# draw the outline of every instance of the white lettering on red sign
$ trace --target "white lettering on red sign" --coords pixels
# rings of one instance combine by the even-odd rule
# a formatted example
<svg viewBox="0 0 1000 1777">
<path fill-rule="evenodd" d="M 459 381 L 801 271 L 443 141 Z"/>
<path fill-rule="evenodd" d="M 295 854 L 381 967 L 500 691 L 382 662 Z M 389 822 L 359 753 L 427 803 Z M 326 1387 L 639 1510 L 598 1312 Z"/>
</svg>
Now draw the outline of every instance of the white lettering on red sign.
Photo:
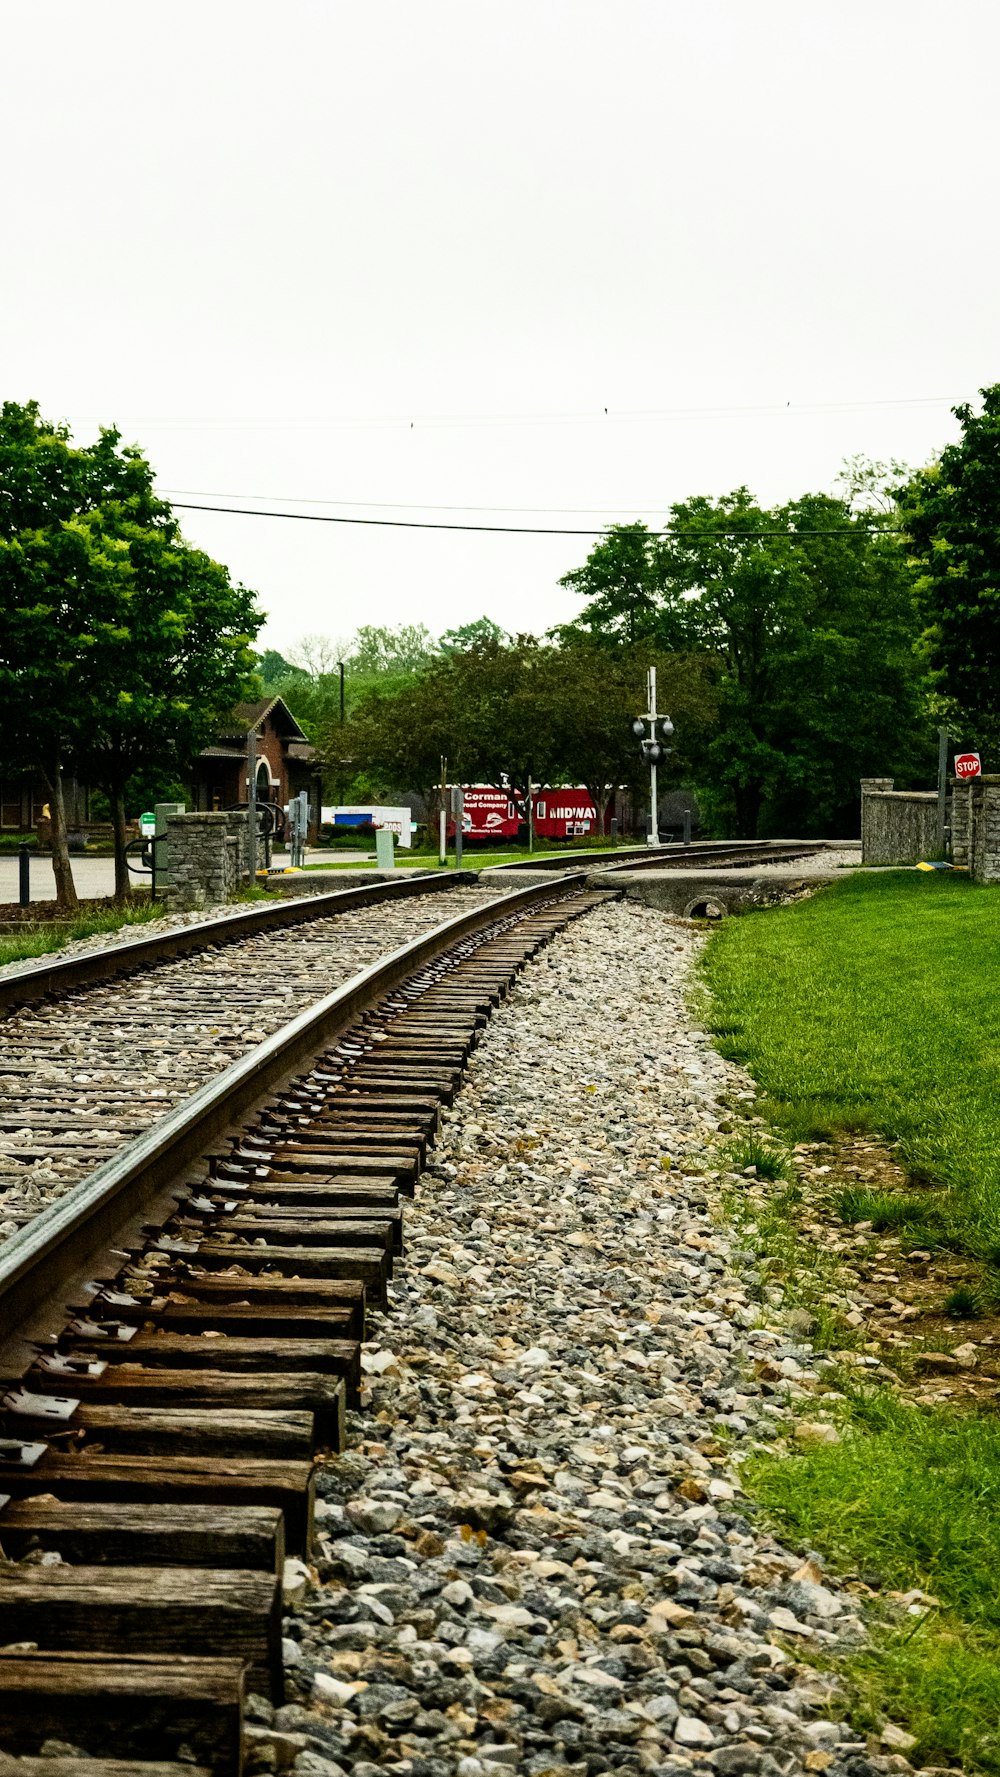
<svg viewBox="0 0 1000 1777">
<path fill-rule="evenodd" d="M 982 768 L 979 752 L 970 752 L 956 755 L 954 763 L 955 776 L 961 779 L 970 779 L 980 776 Z"/>
</svg>

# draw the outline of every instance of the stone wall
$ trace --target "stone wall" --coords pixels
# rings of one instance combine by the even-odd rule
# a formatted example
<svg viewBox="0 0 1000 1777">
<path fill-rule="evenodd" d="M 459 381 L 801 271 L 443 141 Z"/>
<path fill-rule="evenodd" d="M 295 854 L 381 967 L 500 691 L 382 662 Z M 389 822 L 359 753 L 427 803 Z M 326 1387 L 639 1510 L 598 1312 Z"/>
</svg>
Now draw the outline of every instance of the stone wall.
<svg viewBox="0 0 1000 1777">
<path fill-rule="evenodd" d="M 937 846 L 937 792 L 894 792 L 891 779 L 866 779 L 862 781 L 862 861 L 867 864 L 902 865 L 934 857 Z M 953 865 L 966 869 L 977 883 L 1000 883 L 1000 775 L 985 775 L 970 781 L 952 781 L 947 790 L 946 825 L 950 835 L 950 854 Z"/>
<path fill-rule="evenodd" d="M 985 775 L 957 788 L 956 800 L 967 792 L 962 840 L 969 874 L 978 883 L 1000 883 L 1000 775 Z"/>
<path fill-rule="evenodd" d="M 893 779 L 862 779 L 861 783 L 862 795 L 862 863 L 872 865 L 913 864 L 933 856 L 938 848 L 937 823 L 937 794 L 932 791 L 893 791 Z"/>
<path fill-rule="evenodd" d="M 246 811 L 232 810 L 167 816 L 167 873 L 166 901 L 169 911 L 187 911 L 231 901 L 246 877 L 248 817 Z"/>
<path fill-rule="evenodd" d="M 951 833 L 951 861 L 955 866 L 969 868 L 971 859 L 973 820 L 973 783 L 968 781 L 956 781 L 950 789 Z"/>
</svg>

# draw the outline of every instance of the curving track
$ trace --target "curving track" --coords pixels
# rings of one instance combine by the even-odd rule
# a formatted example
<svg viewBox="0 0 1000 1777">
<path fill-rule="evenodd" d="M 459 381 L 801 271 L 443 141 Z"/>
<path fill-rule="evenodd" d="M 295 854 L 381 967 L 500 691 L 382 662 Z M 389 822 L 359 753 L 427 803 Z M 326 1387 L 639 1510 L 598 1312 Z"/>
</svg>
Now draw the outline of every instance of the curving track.
<svg viewBox="0 0 1000 1777">
<path fill-rule="evenodd" d="M 600 852 L 569 854 L 538 853 L 532 857 L 489 869 L 486 873 L 493 881 L 509 874 L 542 871 L 557 873 L 576 867 L 594 871 L 619 871 L 710 868 L 717 867 L 739 868 L 796 861 L 830 848 L 833 842 L 826 840 L 787 841 L 783 840 L 747 840 L 719 841 L 692 841 L 689 845 L 669 843 L 656 847 L 607 849 Z"/>
<path fill-rule="evenodd" d="M 367 963 L 440 922 L 441 904 L 433 880 L 420 894 L 410 882 L 327 895 L 286 907 L 255 910 L 10 971 L 0 982 L 0 1003 L 14 1006 L 0 1028 L 0 1242 L 221 1069 Z M 454 910 L 481 905 L 489 893 L 467 879 L 449 890 L 448 907 Z"/>
<path fill-rule="evenodd" d="M 154 1777 L 238 1773 L 245 1686 L 281 1700 L 281 1574 L 286 1552 L 309 1552 L 316 1452 L 341 1446 L 344 1404 L 356 1395 L 366 1297 L 380 1302 L 403 1233 L 400 1199 L 413 1192 L 443 1104 L 450 1102 L 476 1036 L 521 965 L 567 921 L 601 902 L 572 878 L 476 903 L 312 1003 L 68 1193 L 0 1248 L 0 1369 L 4 1390 L 0 1453 L 0 1581 L 0 1750 L 32 1758 L 46 1740 L 67 1740 L 95 1758 L 85 1777 L 127 1777 L 105 1754 L 159 1765 Z"/>
</svg>

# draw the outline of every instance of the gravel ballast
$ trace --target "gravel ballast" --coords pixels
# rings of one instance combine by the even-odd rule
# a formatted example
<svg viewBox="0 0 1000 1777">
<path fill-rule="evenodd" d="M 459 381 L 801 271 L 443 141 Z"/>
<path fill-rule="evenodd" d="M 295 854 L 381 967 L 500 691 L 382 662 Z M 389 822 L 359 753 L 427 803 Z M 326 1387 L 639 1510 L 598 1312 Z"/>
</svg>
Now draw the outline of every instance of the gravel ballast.
<svg viewBox="0 0 1000 1777">
<path fill-rule="evenodd" d="M 379 958 L 442 923 L 500 896 L 467 884 L 450 891 L 355 908 L 307 923 L 232 940 L 72 994 L 66 999 L 24 1007 L 7 1015 L 0 1026 L 0 1243 L 197 1088 L 306 1008 Z M 162 925 L 172 928 L 186 921 L 176 916 Z"/>
<path fill-rule="evenodd" d="M 616 902 L 576 922 L 530 966 L 484 1036 L 406 1220 L 406 1253 L 365 1351 L 366 1408 L 352 1419 L 352 1447 L 320 1470 L 316 1567 L 288 1564 L 286 1650 L 291 1701 L 279 1710 L 253 1700 L 249 1770 L 287 1767 L 317 1777 L 396 1771 L 403 1777 L 483 1777 L 491 1771 L 581 1777 L 626 1770 L 773 1777 L 824 1770 L 837 1777 L 907 1770 L 907 1735 L 891 1728 L 876 1752 L 839 1719 L 834 1681 L 803 1661 L 862 1641 L 857 1597 L 765 1533 L 739 1489 L 739 1454 L 755 1439 L 816 1413 L 822 1360 L 780 1323 L 766 1329 L 719 1216 L 720 1177 L 710 1146 L 725 1112 L 720 1095 L 750 1097 L 747 1078 L 717 1055 L 684 1007 L 700 932 L 637 904 Z"/>
</svg>

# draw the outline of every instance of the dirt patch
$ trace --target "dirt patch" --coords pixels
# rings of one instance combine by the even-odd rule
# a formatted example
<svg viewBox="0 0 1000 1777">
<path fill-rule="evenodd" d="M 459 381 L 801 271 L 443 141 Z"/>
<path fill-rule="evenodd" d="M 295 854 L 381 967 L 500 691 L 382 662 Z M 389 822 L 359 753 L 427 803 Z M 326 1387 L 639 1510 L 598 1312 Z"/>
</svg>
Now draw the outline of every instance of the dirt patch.
<svg viewBox="0 0 1000 1777">
<path fill-rule="evenodd" d="M 974 1257 L 921 1244 L 920 1236 L 903 1229 L 877 1231 L 869 1225 L 845 1223 L 838 1204 L 841 1193 L 850 1185 L 911 1200 L 916 1193 L 911 1177 L 895 1157 L 892 1145 L 872 1137 L 843 1136 L 830 1141 L 797 1145 L 791 1156 L 797 1190 L 791 1202 L 786 1181 L 760 1181 L 747 1189 L 747 1197 L 763 1205 L 783 1194 L 785 1211 L 800 1242 L 821 1252 L 831 1265 L 832 1293 L 825 1298 L 841 1317 L 855 1353 L 875 1357 L 898 1377 L 907 1394 L 919 1402 L 985 1405 L 1000 1399 L 1000 1312 L 994 1309 L 957 1314 L 945 1304 L 962 1289 L 977 1303 L 995 1277 Z M 809 1275 L 793 1261 L 782 1280 L 794 1295 Z"/>
</svg>

